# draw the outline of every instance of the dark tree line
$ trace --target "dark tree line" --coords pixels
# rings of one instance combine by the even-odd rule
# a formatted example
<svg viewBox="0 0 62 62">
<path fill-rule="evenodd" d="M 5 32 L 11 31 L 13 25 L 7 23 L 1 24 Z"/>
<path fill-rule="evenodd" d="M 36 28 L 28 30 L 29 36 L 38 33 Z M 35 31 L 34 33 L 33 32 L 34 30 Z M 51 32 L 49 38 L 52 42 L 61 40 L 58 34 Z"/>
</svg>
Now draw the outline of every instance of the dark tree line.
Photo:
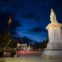
<svg viewBox="0 0 62 62">
<path fill-rule="evenodd" d="M 16 47 L 17 43 L 16 39 L 11 35 L 7 34 L 0 34 L 0 48 L 8 48 L 6 47 L 15 48 Z"/>
<path fill-rule="evenodd" d="M 47 47 L 48 41 L 48 39 L 42 42 L 39 42 L 31 46 L 35 49 L 39 49 L 39 48 L 43 49 Z"/>
</svg>

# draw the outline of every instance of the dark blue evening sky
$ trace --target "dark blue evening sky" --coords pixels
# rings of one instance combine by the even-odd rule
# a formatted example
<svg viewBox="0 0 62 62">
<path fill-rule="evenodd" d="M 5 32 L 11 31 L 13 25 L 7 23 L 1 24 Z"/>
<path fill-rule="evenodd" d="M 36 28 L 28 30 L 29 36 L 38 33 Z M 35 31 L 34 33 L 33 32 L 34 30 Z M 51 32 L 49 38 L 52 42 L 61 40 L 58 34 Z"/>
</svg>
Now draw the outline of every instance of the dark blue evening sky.
<svg viewBox="0 0 62 62">
<path fill-rule="evenodd" d="M 11 16 L 12 20 L 11 29 L 11 31 L 13 35 L 18 37 L 23 36 L 21 37 L 25 36 L 31 39 L 35 40 L 39 42 L 44 40 L 48 38 L 48 34 L 46 29 L 45 29 L 48 24 L 49 22 L 50 24 L 50 18 L 49 20 L 50 16 L 50 9 L 53 8 L 56 14 L 58 22 L 62 23 L 62 0 L 0 0 L 0 33 L 3 33 L 9 31 L 7 30 L 8 28 L 8 24 L 7 24 L 9 16 Z"/>
</svg>

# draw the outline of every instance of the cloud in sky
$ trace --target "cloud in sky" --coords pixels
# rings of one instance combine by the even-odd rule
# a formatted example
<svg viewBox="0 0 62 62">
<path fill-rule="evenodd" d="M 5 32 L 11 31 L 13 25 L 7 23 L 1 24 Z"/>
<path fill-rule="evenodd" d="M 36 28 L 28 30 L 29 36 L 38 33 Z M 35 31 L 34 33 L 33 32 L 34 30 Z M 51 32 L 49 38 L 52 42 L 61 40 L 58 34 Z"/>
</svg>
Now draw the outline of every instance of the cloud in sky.
<svg viewBox="0 0 62 62">
<path fill-rule="evenodd" d="M 36 33 L 38 33 L 46 31 L 46 29 L 40 26 L 38 26 L 29 30 L 30 31 Z"/>
</svg>

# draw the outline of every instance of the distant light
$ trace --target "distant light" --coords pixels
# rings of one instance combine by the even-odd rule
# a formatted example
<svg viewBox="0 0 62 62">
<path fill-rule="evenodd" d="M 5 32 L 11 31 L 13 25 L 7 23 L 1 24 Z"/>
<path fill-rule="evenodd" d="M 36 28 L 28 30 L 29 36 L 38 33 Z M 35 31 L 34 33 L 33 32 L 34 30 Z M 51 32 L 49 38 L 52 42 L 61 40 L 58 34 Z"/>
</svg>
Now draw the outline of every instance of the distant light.
<svg viewBox="0 0 62 62">
<path fill-rule="evenodd" d="M 11 41 L 11 39 L 8 40 Z"/>
</svg>

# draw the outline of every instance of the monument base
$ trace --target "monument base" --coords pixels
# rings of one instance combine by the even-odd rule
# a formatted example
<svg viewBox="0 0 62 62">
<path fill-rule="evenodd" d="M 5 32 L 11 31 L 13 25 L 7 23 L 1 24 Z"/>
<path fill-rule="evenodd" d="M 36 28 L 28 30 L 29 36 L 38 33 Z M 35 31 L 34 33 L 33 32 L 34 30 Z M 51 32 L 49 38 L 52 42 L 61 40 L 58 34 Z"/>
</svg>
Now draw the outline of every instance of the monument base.
<svg viewBox="0 0 62 62">
<path fill-rule="evenodd" d="M 46 50 L 43 53 L 42 56 L 43 59 L 46 60 L 46 62 L 62 62 L 62 54 L 59 54 L 59 52 L 62 52 L 62 51 L 52 51 L 50 50 L 50 51 L 49 50 L 48 51 Z M 58 54 L 55 54 L 55 52 Z M 57 52 L 58 52 L 58 53 Z"/>
<path fill-rule="evenodd" d="M 59 55 L 49 55 L 43 54 L 42 57 L 49 60 L 62 60 L 62 54 L 61 56 Z"/>
</svg>

